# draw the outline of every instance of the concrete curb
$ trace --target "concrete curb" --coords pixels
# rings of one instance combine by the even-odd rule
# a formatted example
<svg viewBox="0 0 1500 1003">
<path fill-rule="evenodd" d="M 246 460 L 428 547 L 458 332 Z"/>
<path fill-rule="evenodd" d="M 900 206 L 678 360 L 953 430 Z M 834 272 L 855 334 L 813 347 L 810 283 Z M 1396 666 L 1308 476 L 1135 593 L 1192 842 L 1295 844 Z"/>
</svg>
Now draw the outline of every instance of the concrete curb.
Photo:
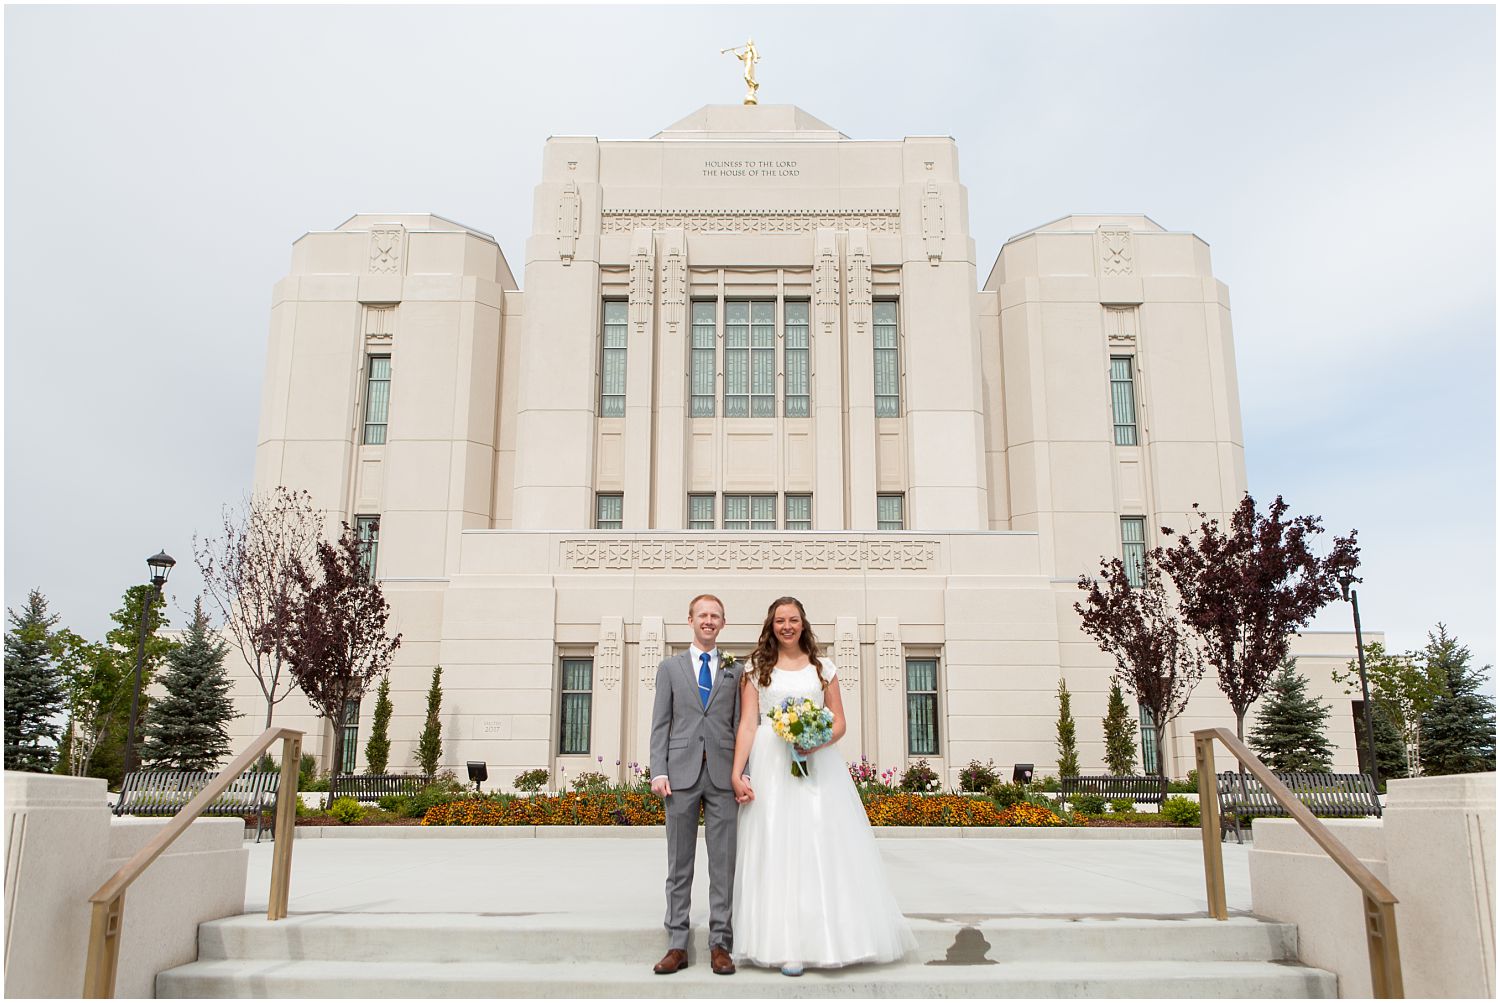
<svg viewBox="0 0 1500 1003">
<path fill-rule="evenodd" d="M 587 838 L 664 839 L 664 828 L 659 826 L 352 826 L 298 826 L 295 831 L 298 839 L 327 838 L 370 839 L 554 839 Z M 1166 840 L 1199 841 L 1199 829 L 1188 827 L 1179 828 L 971 827 L 928 827 L 882 826 L 871 829 L 877 837 L 891 839 L 930 838 L 1006 839 Z"/>
</svg>

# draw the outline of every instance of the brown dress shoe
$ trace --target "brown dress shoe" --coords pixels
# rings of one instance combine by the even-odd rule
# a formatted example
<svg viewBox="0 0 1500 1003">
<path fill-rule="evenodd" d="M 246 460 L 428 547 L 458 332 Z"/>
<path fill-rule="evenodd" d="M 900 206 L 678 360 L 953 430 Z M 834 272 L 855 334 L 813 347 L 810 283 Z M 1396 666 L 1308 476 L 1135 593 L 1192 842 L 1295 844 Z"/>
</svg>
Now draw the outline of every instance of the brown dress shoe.
<svg viewBox="0 0 1500 1003">
<path fill-rule="evenodd" d="M 670 949 L 666 954 L 653 968 L 654 973 L 659 975 L 672 974 L 677 972 L 688 966 L 688 961 L 686 951 L 681 949 Z"/>
<path fill-rule="evenodd" d="M 731 975 L 736 973 L 736 967 L 728 950 L 720 946 L 712 946 L 711 951 L 711 969 L 715 975 Z"/>
</svg>

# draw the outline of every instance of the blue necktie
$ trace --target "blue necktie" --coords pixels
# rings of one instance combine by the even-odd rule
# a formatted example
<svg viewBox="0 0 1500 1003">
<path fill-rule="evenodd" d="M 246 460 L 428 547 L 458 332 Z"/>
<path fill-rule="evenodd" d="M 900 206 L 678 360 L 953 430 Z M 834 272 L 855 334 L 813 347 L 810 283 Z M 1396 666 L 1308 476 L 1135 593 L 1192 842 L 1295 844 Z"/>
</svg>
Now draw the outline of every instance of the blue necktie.
<svg viewBox="0 0 1500 1003">
<path fill-rule="evenodd" d="M 699 685 L 701 703 L 706 711 L 711 694 L 712 683 L 709 665 L 710 657 L 709 653 L 700 653 L 700 660 Z"/>
</svg>

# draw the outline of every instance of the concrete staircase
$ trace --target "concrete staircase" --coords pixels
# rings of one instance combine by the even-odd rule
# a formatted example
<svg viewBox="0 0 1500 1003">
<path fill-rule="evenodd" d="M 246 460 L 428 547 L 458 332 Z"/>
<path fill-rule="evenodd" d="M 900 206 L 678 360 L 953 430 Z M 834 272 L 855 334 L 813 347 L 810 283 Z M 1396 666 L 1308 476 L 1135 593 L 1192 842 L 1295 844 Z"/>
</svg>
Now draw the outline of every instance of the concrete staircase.
<svg viewBox="0 0 1500 1003">
<path fill-rule="evenodd" d="M 200 928 L 198 961 L 159 974 L 156 994 L 162 998 L 415 997 L 940 997 L 1331 998 L 1337 995 L 1334 975 L 1298 964 L 1295 927 L 1239 916 L 1222 923 L 1204 918 L 1021 917 L 912 917 L 919 950 L 903 963 L 825 971 L 810 969 L 801 979 L 743 965 L 734 977 L 716 977 L 708 969 L 706 931 L 700 926 L 688 969 L 671 976 L 655 976 L 649 967 L 664 951 L 664 932 L 633 917 L 568 914 L 305 913 L 271 924 L 260 913 L 206 923 Z"/>
</svg>

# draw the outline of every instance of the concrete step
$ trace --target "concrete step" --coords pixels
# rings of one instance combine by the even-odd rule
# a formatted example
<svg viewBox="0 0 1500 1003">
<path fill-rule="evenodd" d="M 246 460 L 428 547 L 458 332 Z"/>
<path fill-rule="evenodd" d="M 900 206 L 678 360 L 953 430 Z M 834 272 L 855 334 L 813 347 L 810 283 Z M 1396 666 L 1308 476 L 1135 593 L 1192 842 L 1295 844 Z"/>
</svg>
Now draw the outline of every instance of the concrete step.
<svg viewBox="0 0 1500 1003">
<path fill-rule="evenodd" d="M 322 960 L 394 963 L 408 961 L 457 962 L 495 960 L 541 964 L 566 963 L 581 958 L 604 963 L 639 964 L 654 961 L 665 949 L 664 930 L 646 919 L 615 914 L 585 915 L 364 914 L 316 913 L 294 915 L 273 924 L 257 913 L 202 924 L 199 934 L 199 959 Z M 1201 917 L 1174 919 L 1110 918 L 910 917 L 920 961 L 962 960 L 1002 962 L 1021 961 L 1285 961 L 1297 959 L 1295 927 L 1240 916 L 1221 922 Z M 707 957 L 707 930 L 702 922 L 695 927 L 694 956 Z"/>
<path fill-rule="evenodd" d="M 1055 961 L 946 966 L 912 963 L 826 971 L 810 970 L 800 978 L 786 978 L 776 971 L 742 966 L 736 976 L 716 977 L 701 963 L 670 976 L 654 976 L 645 962 L 627 964 L 584 961 L 553 965 L 506 962 L 395 962 L 220 960 L 197 962 L 160 974 L 156 994 L 162 998 L 465 998 L 488 997 L 535 998 L 913 998 L 1335 998 L 1335 978 L 1328 972 L 1271 962 Z"/>
<path fill-rule="evenodd" d="M 1336 996 L 1334 976 L 1296 964 L 1296 929 L 1243 916 L 1220 922 L 1202 918 L 923 916 L 910 918 L 919 949 L 903 963 L 809 972 L 797 980 L 745 965 L 735 977 L 714 977 L 707 966 L 706 930 L 699 925 L 687 970 L 665 978 L 651 974 L 650 966 L 664 950 L 662 928 L 640 914 L 437 914 L 307 913 L 270 924 L 261 913 L 211 922 L 200 927 L 200 960 L 158 975 L 156 995 L 166 998 L 324 997 L 363 998 L 552 997 L 1036 997 L 1299 998 Z"/>
</svg>

